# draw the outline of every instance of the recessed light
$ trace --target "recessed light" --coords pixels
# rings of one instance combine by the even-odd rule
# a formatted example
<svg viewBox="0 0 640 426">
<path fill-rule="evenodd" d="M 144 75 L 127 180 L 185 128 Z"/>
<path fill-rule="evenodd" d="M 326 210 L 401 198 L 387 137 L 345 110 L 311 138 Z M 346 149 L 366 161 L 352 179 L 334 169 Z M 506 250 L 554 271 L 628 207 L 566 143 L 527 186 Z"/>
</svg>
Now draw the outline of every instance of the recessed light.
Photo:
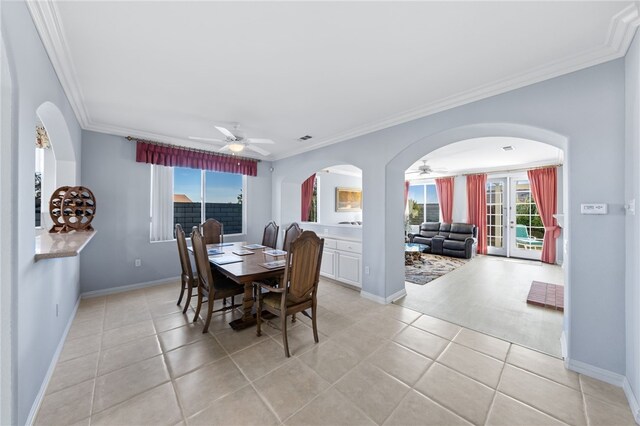
<svg viewBox="0 0 640 426">
<path fill-rule="evenodd" d="M 297 138 L 301 141 L 305 141 L 312 138 L 313 137 L 309 135 L 305 135 L 303 136 L 299 138 Z"/>
<path fill-rule="evenodd" d="M 506 146 L 502 147 L 502 150 L 507 151 L 513 151 L 514 149 L 514 147 L 512 146 Z"/>
</svg>

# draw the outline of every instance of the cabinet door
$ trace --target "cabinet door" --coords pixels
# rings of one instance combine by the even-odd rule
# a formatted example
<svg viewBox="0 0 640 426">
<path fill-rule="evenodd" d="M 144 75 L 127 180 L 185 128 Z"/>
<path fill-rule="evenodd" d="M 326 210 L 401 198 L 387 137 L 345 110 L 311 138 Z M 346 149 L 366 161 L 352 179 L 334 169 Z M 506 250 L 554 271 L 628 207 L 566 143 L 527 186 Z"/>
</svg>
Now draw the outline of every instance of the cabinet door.
<svg viewBox="0 0 640 426">
<path fill-rule="evenodd" d="M 335 278 L 335 266 L 337 255 L 337 253 L 333 251 L 324 249 L 322 256 L 321 271 L 321 275 L 326 276 L 331 278 Z"/>
<path fill-rule="evenodd" d="M 337 264 L 336 280 L 337 279 L 353 285 L 361 287 L 360 270 L 360 256 L 344 253 L 340 253 Z"/>
</svg>

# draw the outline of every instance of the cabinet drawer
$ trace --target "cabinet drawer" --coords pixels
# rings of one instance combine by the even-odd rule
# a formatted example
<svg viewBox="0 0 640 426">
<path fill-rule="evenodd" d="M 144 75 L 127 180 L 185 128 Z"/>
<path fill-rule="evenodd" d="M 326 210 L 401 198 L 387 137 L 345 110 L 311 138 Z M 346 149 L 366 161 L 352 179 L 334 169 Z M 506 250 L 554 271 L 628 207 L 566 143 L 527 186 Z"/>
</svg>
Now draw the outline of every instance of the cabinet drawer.
<svg viewBox="0 0 640 426">
<path fill-rule="evenodd" d="M 337 241 L 337 250 L 348 251 L 357 253 L 361 253 L 362 249 L 361 243 L 348 241 Z"/>
<path fill-rule="evenodd" d="M 337 245 L 337 240 L 325 238 L 324 244 L 324 248 L 335 249 L 336 249 Z"/>
</svg>

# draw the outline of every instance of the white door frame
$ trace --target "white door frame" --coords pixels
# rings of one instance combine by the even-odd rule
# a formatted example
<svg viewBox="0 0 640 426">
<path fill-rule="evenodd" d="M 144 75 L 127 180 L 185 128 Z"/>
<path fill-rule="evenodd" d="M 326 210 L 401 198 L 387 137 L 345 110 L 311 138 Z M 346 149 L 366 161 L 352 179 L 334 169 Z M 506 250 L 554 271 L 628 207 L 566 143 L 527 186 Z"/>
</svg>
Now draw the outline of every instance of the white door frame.
<svg viewBox="0 0 640 426">
<path fill-rule="evenodd" d="M 501 181 L 503 185 L 502 202 L 502 247 L 500 248 L 487 245 L 488 254 L 492 255 L 508 257 L 509 255 L 509 228 L 507 225 L 510 219 L 510 216 L 508 210 L 510 193 L 509 188 L 509 182 L 507 177 L 502 176 L 488 177 L 487 178 L 487 184 L 490 181 Z"/>
<path fill-rule="evenodd" d="M 12 141 L 12 85 L 5 45 L 0 34 L 0 191 L 3 195 L 3 201 L 0 205 L 0 424 L 14 424 L 16 403 L 14 389 L 15 380 L 13 364 L 14 356 L 14 302 L 14 263 L 15 243 L 14 232 L 16 220 L 14 214 L 16 197 L 15 184 L 14 151 Z"/>
</svg>

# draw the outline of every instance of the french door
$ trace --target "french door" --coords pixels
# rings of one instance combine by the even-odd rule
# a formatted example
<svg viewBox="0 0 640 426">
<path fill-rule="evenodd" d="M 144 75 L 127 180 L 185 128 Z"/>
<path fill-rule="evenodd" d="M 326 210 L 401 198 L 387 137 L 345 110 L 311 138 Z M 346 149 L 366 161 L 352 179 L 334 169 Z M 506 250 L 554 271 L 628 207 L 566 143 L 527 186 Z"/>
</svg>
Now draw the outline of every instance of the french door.
<svg viewBox="0 0 640 426">
<path fill-rule="evenodd" d="M 531 193 L 529 181 L 526 174 L 516 174 L 505 177 L 487 179 L 486 191 L 487 195 L 487 233 L 488 253 L 494 255 L 540 260 L 542 248 L 542 240 L 544 236 L 544 228 Z"/>
</svg>

